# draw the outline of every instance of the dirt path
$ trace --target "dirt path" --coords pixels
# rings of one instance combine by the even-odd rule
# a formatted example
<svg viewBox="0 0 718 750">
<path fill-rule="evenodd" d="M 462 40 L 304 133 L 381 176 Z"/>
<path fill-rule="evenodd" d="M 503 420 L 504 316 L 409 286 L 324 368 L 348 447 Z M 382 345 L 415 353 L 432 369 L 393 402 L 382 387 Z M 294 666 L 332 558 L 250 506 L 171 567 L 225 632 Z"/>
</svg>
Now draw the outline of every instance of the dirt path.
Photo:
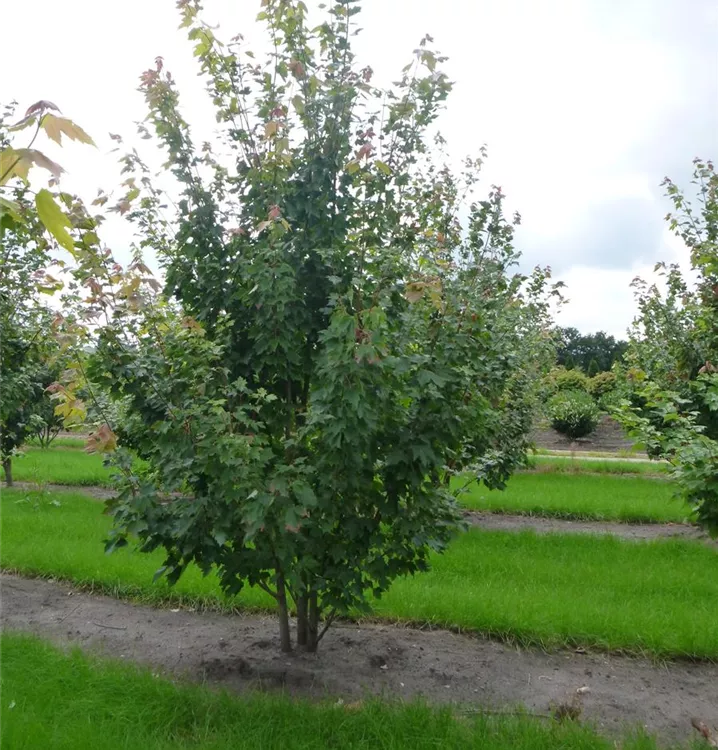
<svg viewBox="0 0 718 750">
<path fill-rule="evenodd" d="M 463 516 L 470 524 L 489 530 L 521 531 L 530 529 L 540 533 L 577 533 L 610 534 L 631 540 L 648 540 L 666 538 L 677 538 L 700 541 L 717 546 L 718 541 L 712 539 L 697 527 L 685 524 L 644 524 L 590 521 L 576 521 L 563 519 L 473 511 L 466 511 Z"/>
<path fill-rule="evenodd" d="M 499 709 L 521 704 L 534 711 L 547 712 L 550 703 L 561 703 L 575 695 L 578 688 L 589 687 L 583 696 L 584 714 L 608 732 L 620 732 L 626 724 L 641 724 L 671 740 L 684 739 L 691 734 L 690 719 L 695 715 L 710 724 L 718 724 L 718 665 L 681 663 L 658 667 L 645 660 L 611 655 L 565 652 L 547 654 L 438 630 L 426 631 L 390 626 L 341 624 L 330 630 L 322 643 L 320 655 L 280 655 L 275 621 L 267 616 L 236 616 L 155 609 L 79 592 L 64 584 L 2 575 L 3 629 L 29 631 L 62 644 L 79 644 L 111 656 L 136 661 L 240 691 L 250 687 L 283 688 L 290 693 L 314 697 L 335 696 L 351 702 L 368 693 L 399 697 L 425 696 L 429 701 Z"/>
<path fill-rule="evenodd" d="M 631 440 L 620 425 L 611 416 L 603 415 L 596 429 L 589 436 L 574 441 L 560 434 L 546 425 L 537 425 L 532 432 L 532 439 L 539 448 L 557 450 L 590 451 L 615 452 L 632 449 L 635 441 Z"/>
<path fill-rule="evenodd" d="M 35 482 L 15 481 L 11 489 L 31 491 L 41 491 L 66 493 L 69 492 L 84 494 L 96 499 L 104 501 L 111 498 L 117 493 L 110 487 L 75 485 L 64 485 L 48 483 L 39 485 Z M 6 489 L 4 484 L 1 489 Z"/>
</svg>

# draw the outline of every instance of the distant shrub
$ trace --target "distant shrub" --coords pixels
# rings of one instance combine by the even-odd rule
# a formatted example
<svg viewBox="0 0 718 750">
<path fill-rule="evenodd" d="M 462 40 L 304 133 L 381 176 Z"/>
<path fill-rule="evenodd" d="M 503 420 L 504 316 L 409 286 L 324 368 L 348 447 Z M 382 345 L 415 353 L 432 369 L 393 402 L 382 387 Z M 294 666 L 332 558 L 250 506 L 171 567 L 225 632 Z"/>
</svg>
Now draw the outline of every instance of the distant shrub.
<svg viewBox="0 0 718 750">
<path fill-rule="evenodd" d="M 600 370 L 597 360 L 594 358 L 592 358 L 589 363 L 587 370 L 587 374 L 589 378 L 592 378 L 599 374 Z"/>
<path fill-rule="evenodd" d="M 577 390 L 559 392 L 551 398 L 548 404 L 548 411 L 552 427 L 560 433 L 572 439 L 583 437 L 591 433 L 597 427 L 600 416 L 600 410 L 592 397 L 584 391 Z"/>
<path fill-rule="evenodd" d="M 550 371 L 546 378 L 545 384 L 549 395 L 565 391 L 579 391 L 588 392 L 589 379 L 579 370 L 574 369 L 568 370 L 563 367 L 557 367 Z"/>
<path fill-rule="evenodd" d="M 616 375 L 612 372 L 604 372 L 596 375 L 588 380 L 587 387 L 589 392 L 596 400 L 600 400 L 604 396 L 612 392 L 616 389 Z"/>
</svg>

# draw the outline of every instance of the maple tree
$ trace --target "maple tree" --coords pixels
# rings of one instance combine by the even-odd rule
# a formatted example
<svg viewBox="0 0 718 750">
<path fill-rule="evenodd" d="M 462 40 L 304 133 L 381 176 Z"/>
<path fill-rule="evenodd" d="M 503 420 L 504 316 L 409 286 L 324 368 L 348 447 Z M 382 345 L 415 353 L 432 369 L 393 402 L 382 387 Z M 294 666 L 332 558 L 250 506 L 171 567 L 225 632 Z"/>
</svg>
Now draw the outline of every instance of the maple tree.
<svg viewBox="0 0 718 750">
<path fill-rule="evenodd" d="M 536 384 L 553 356 L 548 305 L 553 288 L 545 268 L 525 276 L 513 269 L 519 256 L 512 243 L 517 216 L 507 221 L 500 187 L 477 197 L 483 150 L 456 174 L 447 164 L 442 137 L 430 133 L 452 87 L 430 37 L 425 37 L 391 90 L 374 87 L 371 67 L 357 65 L 351 47 L 359 5 L 355 0 L 334 2 L 319 25 L 309 25 L 304 2 L 265 0 L 258 19 L 266 25 L 272 50 L 261 63 L 239 35 L 225 45 L 201 20 L 197 1 L 180 0 L 178 6 L 214 105 L 220 132 L 217 143 L 195 147 L 175 83 L 160 58 L 141 80 L 150 115 L 140 132 L 158 139 L 181 192 L 173 213 L 137 150 L 124 157 L 125 193 L 115 207 L 137 227 L 135 257 L 123 270 L 103 250 L 78 254 L 74 278 L 91 295 L 81 303 L 82 315 L 91 317 L 96 345 L 85 376 L 123 404 L 122 424 L 102 426 L 93 437 L 93 449 L 109 451 L 119 473 L 118 496 L 108 504 L 114 523 L 108 550 L 138 538 L 141 550 L 165 549 L 166 560 L 159 573 L 173 583 L 191 563 L 218 575 L 223 590 L 235 595 L 247 584 L 261 587 L 277 601 L 282 649 L 291 649 L 290 610 L 297 612 L 297 645 L 313 652 L 335 615 L 367 607 L 370 596 L 380 596 L 397 576 L 427 570 L 432 552 L 443 550 L 462 523 L 456 496 L 474 480 L 498 488 L 525 458 Z M 141 258 L 148 247 L 158 256 L 166 279 L 162 293 Z M 135 472 L 133 456 L 143 458 L 143 471 Z"/>
<path fill-rule="evenodd" d="M 47 389 L 56 378 L 59 347 L 53 327 L 54 314 L 41 300 L 42 294 L 53 295 L 64 286 L 56 275 L 52 275 L 53 266 L 61 266 L 64 262 L 54 255 L 56 248 L 74 251 L 74 243 L 67 229 L 73 225 L 70 210 L 75 200 L 65 193 L 53 194 L 52 188 L 56 186 L 63 169 L 33 145 L 41 132 L 59 144 L 63 136 L 92 144 L 88 135 L 70 120 L 60 116 L 58 108 L 50 102 L 40 101 L 30 107 L 23 118 L 15 122 L 15 105 L 5 107 L 0 123 L 0 344 L 2 352 L 0 371 L 2 398 L 0 405 L 0 454 L 7 484 L 12 485 L 12 457 L 31 432 L 49 436 L 59 426 Z M 29 183 L 28 174 L 33 166 L 50 173 L 50 185 L 36 190 Z M 14 145 L 17 134 L 32 130 L 29 146 L 23 147 Z M 70 420 L 77 418 L 80 411 L 61 405 L 59 410 Z"/>
<path fill-rule="evenodd" d="M 697 521 L 713 535 L 718 535 L 718 177 L 712 161 L 695 159 L 692 183 L 694 195 L 693 199 L 668 178 L 663 182 L 674 209 L 666 218 L 670 228 L 684 243 L 690 252 L 691 268 L 695 281 L 691 283 L 678 264 L 655 266 L 665 282 L 664 288 L 640 279 L 634 281 L 639 309 L 622 373 L 622 386 L 627 396 L 622 401 L 616 415 L 646 447 L 651 455 L 667 459 L 682 496 L 693 509 Z"/>
</svg>

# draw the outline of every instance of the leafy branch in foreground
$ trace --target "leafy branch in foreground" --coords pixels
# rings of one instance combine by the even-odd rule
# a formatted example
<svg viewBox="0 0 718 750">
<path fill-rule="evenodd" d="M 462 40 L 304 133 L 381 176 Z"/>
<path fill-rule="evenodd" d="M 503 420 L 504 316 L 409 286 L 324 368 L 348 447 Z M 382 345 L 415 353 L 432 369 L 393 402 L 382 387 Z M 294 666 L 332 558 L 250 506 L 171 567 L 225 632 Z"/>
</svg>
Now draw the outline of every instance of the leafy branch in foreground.
<svg viewBox="0 0 718 750">
<path fill-rule="evenodd" d="M 676 211 L 666 216 L 670 227 L 689 249 L 695 284 L 690 284 L 677 265 L 656 265 L 665 282 L 665 291 L 638 278 L 634 283 L 639 307 L 626 360 L 625 380 L 630 396 L 623 400 L 617 416 L 646 446 L 650 454 L 668 459 L 683 496 L 693 508 L 698 522 L 714 535 L 718 535 L 718 177 L 712 162 L 695 159 L 692 183 L 696 192 L 697 208 L 669 178 L 663 182 Z"/>
<path fill-rule="evenodd" d="M 66 262 L 54 253 L 60 248 L 75 253 L 74 241 L 69 231 L 78 223 L 74 211 L 75 199 L 65 193 L 53 194 L 47 187 L 34 191 L 28 181 L 28 172 L 34 165 L 50 172 L 51 178 L 49 188 L 55 187 L 63 169 L 33 146 L 41 130 L 59 144 L 64 136 L 87 143 L 93 143 L 85 132 L 69 120 L 59 116 L 57 107 L 50 102 L 40 101 L 30 107 L 19 122 L 9 124 L 14 118 L 14 105 L 5 107 L 0 123 L 0 343 L 2 350 L 0 377 L 2 396 L 0 403 L 0 455 L 7 485 L 12 485 L 12 458 L 30 433 L 35 433 L 48 440 L 60 425 L 47 389 L 65 366 L 53 323 L 54 314 L 41 300 L 41 295 L 54 295 L 63 288 L 63 282 L 57 275 Z M 27 147 L 20 148 L 12 145 L 17 133 L 26 130 L 33 132 Z M 77 409 L 66 403 L 60 409 L 70 421 L 80 413 Z"/>
</svg>

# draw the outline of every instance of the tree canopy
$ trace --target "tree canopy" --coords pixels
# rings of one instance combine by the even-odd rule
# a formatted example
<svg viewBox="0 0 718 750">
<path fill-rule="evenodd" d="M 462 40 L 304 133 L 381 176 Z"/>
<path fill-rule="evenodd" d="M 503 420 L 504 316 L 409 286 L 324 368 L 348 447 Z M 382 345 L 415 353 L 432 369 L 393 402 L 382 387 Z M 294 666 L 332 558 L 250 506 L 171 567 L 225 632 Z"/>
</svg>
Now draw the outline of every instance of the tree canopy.
<svg viewBox="0 0 718 750">
<path fill-rule="evenodd" d="M 575 366 L 591 376 L 601 372 L 610 371 L 614 363 L 621 361 L 628 347 L 628 341 L 618 340 L 613 336 L 601 331 L 595 333 L 583 334 L 577 329 L 572 327 L 556 327 L 557 345 L 557 364 L 572 370 Z"/>
<path fill-rule="evenodd" d="M 176 85 L 160 58 L 142 77 L 149 125 L 182 194 L 173 213 L 136 150 L 125 156 L 126 192 L 117 208 L 136 225 L 136 259 L 123 270 L 99 244 L 91 217 L 73 225 L 77 284 L 90 290 L 71 326 L 82 342 L 92 332 L 98 341 L 87 376 L 123 404 L 123 422 L 115 431 L 107 424 L 92 437 L 95 449 L 112 450 L 121 475 L 119 496 L 109 504 L 115 523 L 108 550 L 139 537 L 142 550 L 165 549 L 166 561 L 159 573 L 174 582 L 191 562 L 218 573 L 223 589 L 232 595 L 248 584 L 260 586 L 277 600 L 283 649 L 291 648 L 288 613 L 292 600 L 298 616 L 297 644 L 312 651 L 335 614 L 367 606 L 367 597 L 381 595 L 395 577 L 428 569 L 431 553 L 443 549 L 461 524 L 456 496 L 470 480 L 500 487 L 525 457 L 537 382 L 553 356 L 548 302 L 555 292 L 546 270 L 538 268 L 528 277 L 515 271 L 514 229 L 520 217 L 505 218 L 500 187 L 477 195 L 483 148 L 458 171 L 450 168 L 435 122 L 452 87 L 430 37 L 424 38 L 389 91 L 374 86 L 371 66 L 357 64 L 351 46 L 360 5 L 354 0 L 332 3 L 322 24 L 309 23 L 304 2 L 267 0 L 259 17 L 271 40 L 271 51 L 261 62 L 239 35 L 226 44 L 200 19 L 198 2 L 182 0 L 178 5 L 214 107 L 219 130 L 217 142 L 195 145 Z M 140 255 L 150 247 L 162 262 L 166 283 L 161 293 Z M 125 447 L 145 460 L 139 476 Z"/>
<path fill-rule="evenodd" d="M 689 280 L 678 265 L 657 264 L 656 269 L 663 277 L 663 284 L 649 284 L 639 278 L 634 283 L 639 309 L 626 359 L 625 379 L 630 391 L 630 398 L 624 400 L 619 416 L 652 453 L 668 459 L 674 467 L 673 473 L 685 498 L 692 506 L 699 522 L 714 534 L 718 534 L 718 346 L 718 177 L 712 162 L 695 159 L 691 193 L 686 193 L 668 178 L 663 182 L 674 210 L 666 216 L 669 226 L 690 250 L 691 268 L 695 283 Z"/>
</svg>

